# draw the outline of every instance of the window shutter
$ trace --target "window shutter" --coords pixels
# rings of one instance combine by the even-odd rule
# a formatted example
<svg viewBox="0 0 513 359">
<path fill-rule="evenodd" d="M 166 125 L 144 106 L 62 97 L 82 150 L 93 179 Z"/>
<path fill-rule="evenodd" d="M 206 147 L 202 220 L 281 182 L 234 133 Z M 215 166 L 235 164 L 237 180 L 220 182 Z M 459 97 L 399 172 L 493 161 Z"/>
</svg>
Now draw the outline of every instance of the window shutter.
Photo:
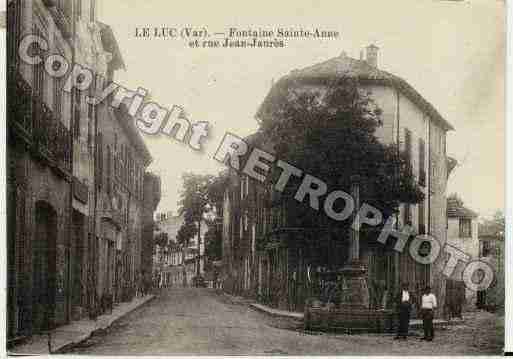
<svg viewBox="0 0 513 359">
<path fill-rule="evenodd" d="M 425 160 L 425 143 L 423 139 L 421 139 L 423 138 L 419 139 L 419 184 L 423 186 L 425 186 L 426 181 Z"/>
<path fill-rule="evenodd" d="M 102 133 L 98 133 L 97 140 L 97 155 L 96 159 L 97 169 L 97 185 L 100 189 L 103 183 L 103 160 L 104 162 L 103 155 L 103 142 Z"/>
</svg>

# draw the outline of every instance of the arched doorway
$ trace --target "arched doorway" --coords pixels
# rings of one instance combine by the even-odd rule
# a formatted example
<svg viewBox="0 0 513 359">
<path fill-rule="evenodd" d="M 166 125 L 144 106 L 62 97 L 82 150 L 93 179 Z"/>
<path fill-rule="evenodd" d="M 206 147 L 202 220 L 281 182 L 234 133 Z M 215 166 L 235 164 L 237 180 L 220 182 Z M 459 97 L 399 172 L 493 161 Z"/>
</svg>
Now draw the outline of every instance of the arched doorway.
<svg viewBox="0 0 513 359">
<path fill-rule="evenodd" d="M 32 329 L 35 333 L 52 328 L 54 324 L 55 300 L 56 276 L 56 250 L 57 218 L 56 213 L 52 207 L 46 202 L 40 201 L 36 203 L 35 218 L 35 238 L 32 246 L 33 264 L 32 277 L 33 281 L 32 298 Z"/>
</svg>

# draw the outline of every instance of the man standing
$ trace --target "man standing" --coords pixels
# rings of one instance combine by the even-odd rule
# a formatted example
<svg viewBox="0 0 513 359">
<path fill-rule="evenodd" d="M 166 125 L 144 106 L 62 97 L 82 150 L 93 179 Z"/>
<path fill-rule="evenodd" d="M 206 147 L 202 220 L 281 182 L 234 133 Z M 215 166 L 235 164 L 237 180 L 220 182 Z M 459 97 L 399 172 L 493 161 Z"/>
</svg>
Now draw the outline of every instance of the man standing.
<svg viewBox="0 0 513 359">
<path fill-rule="evenodd" d="M 402 289 L 398 296 L 397 301 L 397 305 L 399 317 L 399 325 L 397 334 L 394 339 L 406 339 L 408 334 L 409 327 L 409 323 L 411 307 L 413 300 L 412 296 L 408 289 L 408 283 L 403 283 L 401 287 Z"/>
<path fill-rule="evenodd" d="M 433 326 L 434 310 L 437 306 L 436 296 L 431 292 L 431 288 L 427 285 L 422 296 L 422 302 L 421 307 L 423 320 L 424 336 L 422 340 L 432 341 L 434 337 L 434 330 Z"/>
</svg>

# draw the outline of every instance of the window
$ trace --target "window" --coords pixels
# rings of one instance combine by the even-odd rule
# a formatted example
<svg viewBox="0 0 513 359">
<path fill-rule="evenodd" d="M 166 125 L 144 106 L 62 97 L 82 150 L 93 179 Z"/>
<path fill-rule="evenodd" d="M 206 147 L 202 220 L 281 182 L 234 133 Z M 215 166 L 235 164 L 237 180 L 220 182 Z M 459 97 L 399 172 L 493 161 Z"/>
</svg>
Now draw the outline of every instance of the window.
<svg viewBox="0 0 513 359">
<path fill-rule="evenodd" d="M 411 132 L 409 129 L 405 129 L 405 151 L 408 165 L 411 166 L 411 157 L 412 153 L 411 142 Z"/>
<path fill-rule="evenodd" d="M 490 253 L 490 242 L 486 241 L 482 241 L 482 247 L 481 256 L 485 257 L 489 255 Z"/>
<path fill-rule="evenodd" d="M 111 182 L 111 150 L 110 146 L 107 146 L 107 156 L 106 160 L 107 164 L 106 168 L 107 184 L 107 192 L 111 193 L 110 192 Z"/>
<path fill-rule="evenodd" d="M 90 17 L 89 21 L 92 22 L 96 21 L 95 20 L 96 0 L 91 0 L 90 5 Z"/>
<path fill-rule="evenodd" d="M 81 104 L 81 96 L 80 91 L 75 88 L 74 89 L 74 95 L 73 95 L 75 103 L 74 106 L 74 120 L 73 118 L 74 124 L 74 132 L 73 134 L 75 139 L 78 139 L 80 136 L 80 126 L 81 122 L 80 115 L 82 102 Z"/>
<path fill-rule="evenodd" d="M 44 98 L 44 78 L 45 80 L 43 64 L 41 61 L 41 63 L 34 66 L 33 74 L 34 78 L 33 80 L 34 82 L 34 91 L 40 98 L 42 102 Z"/>
<path fill-rule="evenodd" d="M 92 152 L 93 141 L 95 129 L 95 112 L 94 105 L 92 104 L 88 104 L 88 125 L 89 123 L 88 130 L 88 146 L 91 150 Z M 89 89 L 89 96 L 94 96 L 94 83 Z"/>
<path fill-rule="evenodd" d="M 424 202 L 423 200 L 419 202 L 418 207 L 418 230 L 419 234 L 424 234 L 426 233 L 425 222 L 425 209 Z"/>
<path fill-rule="evenodd" d="M 468 238 L 472 236 L 472 230 L 471 223 L 472 225 L 472 220 L 468 218 L 460 218 L 459 223 L 459 233 L 461 238 Z"/>
<path fill-rule="evenodd" d="M 82 15 L 82 1 L 80 0 L 76 0 L 75 5 L 75 14 L 77 18 L 80 18 Z"/>
<path fill-rule="evenodd" d="M 409 203 L 405 203 L 404 206 L 404 223 L 402 224 L 407 225 L 407 224 L 411 225 L 411 206 Z"/>
<path fill-rule="evenodd" d="M 54 112 L 57 117 L 60 117 L 62 113 L 62 96 L 61 79 L 59 78 L 54 78 L 53 81 L 53 93 L 54 97 L 53 102 L 54 106 Z"/>
<path fill-rule="evenodd" d="M 97 148 L 96 146 L 97 152 L 96 162 L 97 164 L 97 184 L 99 188 L 101 188 L 103 181 L 103 147 L 102 133 L 98 133 L 97 142 Z"/>
<path fill-rule="evenodd" d="M 70 19 L 72 18 L 72 1 L 68 0 L 59 0 L 58 2 L 58 6 L 67 18 Z"/>
<path fill-rule="evenodd" d="M 423 138 L 419 139 L 419 183 L 421 186 L 425 186 L 426 182 L 425 160 L 425 143 L 423 139 L 421 139 Z"/>
<path fill-rule="evenodd" d="M 7 37 L 8 41 L 8 58 L 13 61 L 15 67 L 19 66 L 18 65 L 18 58 L 17 53 L 19 45 L 21 34 L 22 6 L 21 2 L 17 1 L 9 1 L 7 7 L 7 27 L 9 36 Z"/>
</svg>

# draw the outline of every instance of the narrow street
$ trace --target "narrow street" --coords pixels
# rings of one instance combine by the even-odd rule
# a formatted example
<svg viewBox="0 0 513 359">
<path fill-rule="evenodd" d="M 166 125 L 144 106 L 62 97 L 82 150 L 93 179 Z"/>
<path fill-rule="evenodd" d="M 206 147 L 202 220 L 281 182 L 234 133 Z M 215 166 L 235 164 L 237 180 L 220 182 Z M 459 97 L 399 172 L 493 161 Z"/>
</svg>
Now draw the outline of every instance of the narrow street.
<svg viewBox="0 0 513 359">
<path fill-rule="evenodd" d="M 122 319 L 105 332 L 94 336 L 70 352 L 76 354 L 122 355 L 145 354 L 149 355 L 172 354 L 214 354 L 218 355 L 243 354 L 263 355 L 278 354 L 301 355 L 310 354 L 406 354 L 414 352 L 418 355 L 449 354 L 485 354 L 500 353 L 503 344 L 497 341 L 500 336 L 496 328 L 504 324 L 495 315 L 487 313 L 470 313 L 465 325 L 451 327 L 438 331 L 435 341 L 431 343 L 419 340 L 420 336 L 414 336 L 405 341 L 395 341 L 391 335 L 366 335 L 304 334 L 299 323 L 269 316 L 250 309 L 245 301 L 217 293 L 212 289 L 180 288 L 164 289 L 157 298 Z"/>
</svg>

